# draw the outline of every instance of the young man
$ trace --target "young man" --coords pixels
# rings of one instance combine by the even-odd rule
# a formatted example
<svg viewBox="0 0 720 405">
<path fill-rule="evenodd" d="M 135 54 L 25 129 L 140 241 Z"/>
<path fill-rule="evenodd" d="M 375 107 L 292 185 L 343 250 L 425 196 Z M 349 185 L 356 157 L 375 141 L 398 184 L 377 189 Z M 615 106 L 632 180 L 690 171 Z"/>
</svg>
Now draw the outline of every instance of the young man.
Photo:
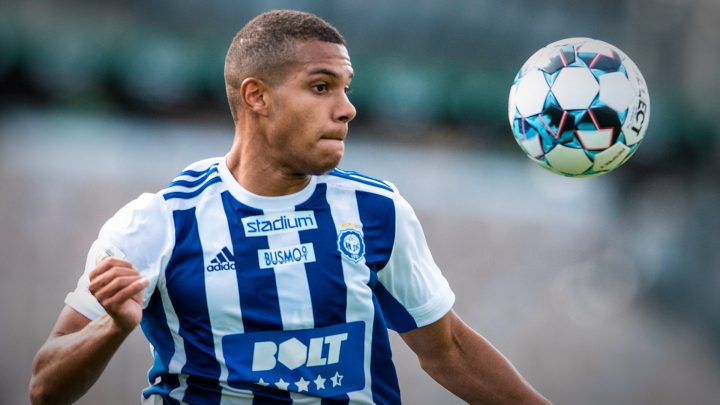
<svg viewBox="0 0 720 405">
<path fill-rule="evenodd" d="M 354 72 L 341 34 L 315 15 L 293 11 L 274 11 L 260 15 L 246 25 L 233 40 L 226 58 L 225 75 L 229 104 L 235 124 L 234 143 L 226 156 L 193 163 L 161 192 L 143 195 L 124 207 L 104 225 L 89 252 L 86 269 L 75 291 L 69 294 L 54 329 L 34 361 L 30 393 L 33 403 L 68 403 L 80 397 L 94 383 L 121 343 L 139 323 L 154 349 L 154 364 L 149 374 L 150 386 L 142 393 L 146 403 L 232 404 L 313 403 L 400 404 L 400 392 L 391 358 L 387 328 L 396 330 L 419 358 L 423 368 L 442 385 L 470 403 L 546 403 L 545 399 L 524 381 L 507 360 L 452 312 L 454 295 L 431 256 L 414 212 L 392 184 L 335 168 L 342 158 L 349 123 L 357 113 L 346 95 Z"/>
</svg>

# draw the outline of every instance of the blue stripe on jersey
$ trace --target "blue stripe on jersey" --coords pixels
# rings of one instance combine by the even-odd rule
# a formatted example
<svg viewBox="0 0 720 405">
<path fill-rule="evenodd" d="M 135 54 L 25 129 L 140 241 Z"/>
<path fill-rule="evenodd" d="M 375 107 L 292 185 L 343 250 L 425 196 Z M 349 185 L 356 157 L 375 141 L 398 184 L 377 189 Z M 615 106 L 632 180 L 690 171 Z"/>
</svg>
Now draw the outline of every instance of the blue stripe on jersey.
<svg viewBox="0 0 720 405">
<path fill-rule="evenodd" d="M 315 247 L 316 261 L 305 265 L 311 297 L 315 327 L 324 327 L 336 324 L 346 323 L 347 289 L 344 278 L 341 256 L 336 249 L 326 249 L 320 247 L 335 246 L 338 237 L 329 206 L 326 199 L 327 184 L 318 184 L 314 193 L 307 201 L 296 208 L 296 210 L 313 210 L 317 224 L 317 229 L 305 230 L 299 232 L 301 243 L 312 243 Z"/>
<path fill-rule="evenodd" d="M 207 169 L 203 171 L 185 170 L 180 173 L 179 173 L 178 177 L 181 176 L 186 176 L 197 177 L 202 175 L 206 173 L 211 169 L 213 168 L 217 168 L 218 164 L 219 163 L 214 163 Z"/>
<path fill-rule="evenodd" d="M 331 175 L 342 178 L 355 181 L 360 183 L 373 186 L 389 191 L 393 192 L 394 190 L 386 183 L 381 180 L 366 176 L 357 172 L 353 171 L 348 171 L 340 169 L 335 169 L 328 174 Z"/>
<path fill-rule="evenodd" d="M 272 270 L 259 268 L 257 251 L 261 249 L 269 249 L 268 237 L 247 237 L 240 219 L 247 216 L 262 215 L 263 211 L 244 205 L 231 196 L 230 192 L 226 191 L 221 194 L 224 208 L 228 222 L 235 257 L 238 286 L 244 333 L 278 330 L 283 330 L 275 274 Z M 253 405 L 263 405 L 291 403 L 289 392 L 265 389 L 254 384 L 250 388 L 253 392 Z"/>
<path fill-rule="evenodd" d="M 142 393 L 146 399 L 152 395 L 158 395 L 163 398 L 164 402 L 177 403 L 168 396 L 171 391 L 179 386 L 179 381 L 177 375 L 168 373 L 169 363 L 174 353 L 174 344 L 172 335 L 167 325 L 167 321 L 159 290 L 155 290 L 151 297 L 149 302 L 143 313 L 141 323 L 141 327 L 148 340 L 154 348 L 154 363 L 148 374 L 148 380 L 152 385 Z M 155 380 L 160 376 L 160 380 L 157 384 Z"/>
<path fill-rule="evenodd" d="M 396 225 L 394 201 L 390 198 L 376 194 L 360 191 L 356 191 L 356 197 L 360 219 L 362 223 L 364 239 L 366 246 L 365 258 L 367 266 L 374 272 L 380 271 L 387 265 L 392 251 L 395 238 L 395 231 Z"/>
<path fill-rule="evenodd" d="M 390 198 L 362 191 L 355 191 L 360 219 L 363 224 L 363 231 L 366 248 L 365 258 L 367 266 L 372 270 L 371 277 L 371 287 L 374 291 L 388 326 L 392 329 L 402 333 L 417 327 L 414 319 L 408 312 L 377 279 L 376 273 L 385 268 L 392 252 L 396 226 L 394 201 Z"/>
<path fill-rule="evenodd" d="M 213 173 L 218 173 L 217 163 L 216 165 L 211 166 L 207 171 L 203 172 L 201 176 L 196 179 L 192 180 L 176 180 L 169 183 L 167 187 L 179 186 L 188 187 L 194 187 L 202 183 L 206 179 Z"/>
<path fill-rule="evenodd" d="M 206 181 L 197 189 L 191 192 L 168 192 L 162 195 L 166 201 L 167 200 L 175 198 L 184 199 L 189 199 L 195 197 L 204 191 L 207 187 L 211 185 L 222 181 L 219 176 L 215 176 Z"/>
<path fill-rule="evenodd" d="M 271 269 L 260 269 L 258 261 L 258 250 L 270 248 L 267 237 L 246 237 L 241 218 L 248 216 L 263 215 L 263 211 L 245 205 L 234 199 L 228 191 L 223 191 L 222 196 L 223 204 L 227 218 L 235 257 L 239 292 L 243 321 L 244 332 L 283 330 L 282 320 L 280 311 L 275 274 Z"/>
<path fill-rule="evenodd" d="M 206 296 L 203 255 L 194 208 L 186 210 L 177 210 L 173 212 L 175 230 L 176 244 L 165 273 L 168 294 L 179 319 L 179 333 L 183 337 L 186 361 L 181 373 L 190 375 L 187 381 L 187 389 L 182 402 L 204 404 L 216 404 L 220 402 L 221 390 L 218 381 L 220 374 L 220 366 L 216 358 Z"/>
<path fill-rule="evenodd" d="M 391 329 L 399 333 L 406 332 L 418 328 L 414 319 L 402 304 L 400 304 L 397 300 L 383 285 L 377 278 L 376 273 L 371 273 L 371 280 L 369 284 L 373 291 L 381 308 L 386 325 Z"/>
<path fill-rule="evenodd" d="M 370 369 L 371 367 L 373 402 L 380 404 L 401 404 L 400 392 L 394 365 L 392 361 L 391 349 L 387 332 L 388 325 L 394 329 L 396 324 L 403 330 L 410 325 L 410 321 L 414 324 L 414 320 L 405 309 L 384 287 L 378 280 L 377 272 L 383 270 L 389 261 L 395 239 L 396 220 L 395 215 L 395 204 L 393 200 L 387 197 L 362 191 L 356 191 L 356 197 L 360 219 L 363 225 L 363 232 L 366 249 L 365 257 L 366 265 L 371 269 L 369 285 L 374 292 L 373 303 L 375 310 Z"/>
<path fill-rule="evenodd" d="M 375 309 L 375 313 L 373 325 L 372 347 L 370 363 L 370 372 L 372 376 L 371 387 L 373 398 L 373 402 L 377 404 L 401 404 L 400 391 L 394 364 L 393 365 L 392 358 L 391 348 L 387 331 L 383 317 L 383 313 L 378 302 L 374 296 L 373 301 Z"/>
</svg>

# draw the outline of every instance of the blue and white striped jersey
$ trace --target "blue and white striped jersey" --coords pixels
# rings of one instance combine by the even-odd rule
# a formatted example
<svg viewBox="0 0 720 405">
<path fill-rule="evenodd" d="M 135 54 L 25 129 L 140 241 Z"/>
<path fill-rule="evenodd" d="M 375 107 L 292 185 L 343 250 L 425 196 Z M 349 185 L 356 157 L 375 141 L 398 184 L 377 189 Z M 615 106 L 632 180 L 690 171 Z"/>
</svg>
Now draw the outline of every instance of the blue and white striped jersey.
<svg viewBox="0 0 720 405">
<path fill-rule="evenodd" d="M 144 194 L 124 207 L 104 225 L 89 253 L 85 272 L 65 303 L 93 320 L 105 312 L 88 290 L 88 273 L 100 258 L 109 254 L 124 256 L 151 282 L 145 291 L 144 311 L 141 326 L 154 351 L 154 363 L 149 372 L 150 385 L 142 395 L 150 403 L 226 404 L 245 403 L 260 404 L 401 403 L 398 382 L 392 362 L 387 328 L 403 332 L 434 322 L 451 310 L 455 296 L 432 258 L 414 211 L 391 184 L 352 172 L 338 170 L 313 178 L 308 186 L 296 194 L 278 197 L 265 197 L 252 194 L 235 182 L 222 157 L 204 160 L 191 165 L 158 194 Z"/>
</svg>

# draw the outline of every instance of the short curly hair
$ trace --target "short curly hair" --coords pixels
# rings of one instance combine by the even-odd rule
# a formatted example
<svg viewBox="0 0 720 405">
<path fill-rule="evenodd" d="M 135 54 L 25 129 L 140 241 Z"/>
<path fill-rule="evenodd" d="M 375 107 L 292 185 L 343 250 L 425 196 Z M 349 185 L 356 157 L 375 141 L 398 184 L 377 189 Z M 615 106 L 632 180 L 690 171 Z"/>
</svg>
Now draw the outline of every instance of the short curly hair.
<svg viewBox="0 0 720 405">
<path fill-rule="evenodd" d="M 319 41 L 345 45 L 345 40 L 336 28 L 314 14 L 293 10 L 274 10 L 259 15 L 247 23 L 235 36 L 226 55 L 224 73 L 227 96 L 233 120 L 237 122 L 236 109 L 240 101 L 239 87 L 247 77 L 255 77 L 273 85 L 282 82 L 286 73 L 296 60 L 294 42 L 299 41 Z"/>
</svg>

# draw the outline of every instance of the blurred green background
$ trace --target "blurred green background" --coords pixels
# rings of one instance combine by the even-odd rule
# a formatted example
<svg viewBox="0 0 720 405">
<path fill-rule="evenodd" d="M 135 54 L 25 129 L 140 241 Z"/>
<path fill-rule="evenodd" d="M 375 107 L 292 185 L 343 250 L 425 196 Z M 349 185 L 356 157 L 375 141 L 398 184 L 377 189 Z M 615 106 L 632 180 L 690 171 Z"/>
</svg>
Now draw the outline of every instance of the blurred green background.
<svg viewBox="0 0 720 405">
<path fill-rule="evenodd" d="M 258 13 L 278 7 L 313 11 L 339 28 L 346 38 L 356 74 L 351 99 L 358 109 L 342 166 L 393 181 L 418 211 L 436 259 L 458 294 L 456 309 L 465 320 L 499 347 L 537 388 L 559 404 L 700 404 L 716 402 L 716 386 L 720 378 L 720 142 L 720 27 L 720 3 L 716 0 L 523 0 L 267 1 L 191 0 L 108 1 L 6 1 L 0 4 L 0 329 L 0 404 L 25 404 L 32 356 L 45 339 L 67 293 L 74 287 L 89 246 L 103 222 L 130 199 L 145 191 L 157 191 L 190 161 L 225 153 L 231 142 L 232 123 L 227 110 L 222 73 L 225 51 L 236 31 Z M 616 44 L 636 62 L 649 85 L 652 115 L 646 138 L 632 159 L 613 173 L 592 179 L 567 179 L 544 171 L 525 158 L 513 139 L 507 121 L 507 93 L 518 68 L 536 50 L 553 40 L 581 35 Z M 136 332 L 82 403 L 136 404 L 150 361 L 142 336 Z M 410 404 L 460 403 L 422 374 L 411 353 L 393 337 L 404 398 Z"/>
</svg>

